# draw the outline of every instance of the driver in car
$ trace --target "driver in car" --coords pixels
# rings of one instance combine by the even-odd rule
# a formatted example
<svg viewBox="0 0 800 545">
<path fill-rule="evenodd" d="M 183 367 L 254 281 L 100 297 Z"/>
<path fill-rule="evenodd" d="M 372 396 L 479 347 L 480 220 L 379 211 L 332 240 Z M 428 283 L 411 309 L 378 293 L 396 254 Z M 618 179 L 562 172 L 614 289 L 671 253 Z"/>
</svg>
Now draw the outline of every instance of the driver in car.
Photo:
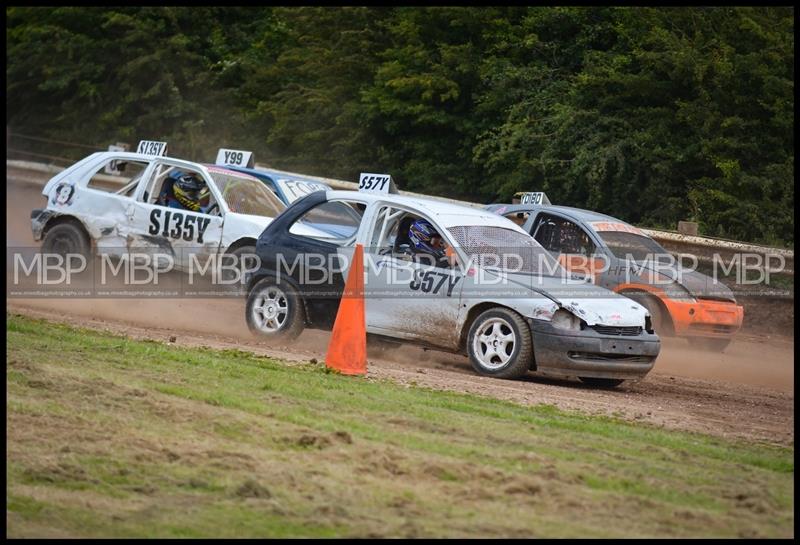
<svg viewBox="0 0 800 545">
<path fill-rule="evenodd" d="M 431 223 L 424 219 L 418 219 L 410 225 L 408 234 L 412 249 L 412 259 L 416 262 L 429 265 L 446 268 L 451 266 L 454 259 L 454 255 L 443 238 L 433 226 Z"/>
<path fill-rule="evenodd" d="M 209 212 L 210 193 L 207 184 L 199 177 L 191 173 L 178 171 L 171 173 L 163 185 L 156 203 L 163 206 L 204 213 Z"/>
</svg>

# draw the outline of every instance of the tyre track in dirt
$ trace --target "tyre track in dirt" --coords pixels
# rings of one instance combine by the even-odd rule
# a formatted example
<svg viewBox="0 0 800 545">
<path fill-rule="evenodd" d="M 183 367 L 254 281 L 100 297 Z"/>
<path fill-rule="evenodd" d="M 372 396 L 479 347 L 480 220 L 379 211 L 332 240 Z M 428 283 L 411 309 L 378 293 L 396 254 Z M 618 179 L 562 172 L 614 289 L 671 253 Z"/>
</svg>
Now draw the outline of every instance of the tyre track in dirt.
<svg viewBox="0 0 800 545">
<path fill-rule="evenodd" d="M 667 428 L 782 445 L 793 445 L 794 421 L 793 392 L 736 383 L 684 377 L 657 368 L 642 381 L 626 383 L 616 390 L 602 390 L 589 387 L 575 380 L 561 380 L 530 376 L 514 382 L 476 375 L 465 357 L 405 346 L 388 350 L 369 348 L 368 380 L 389 380 L 399 384 L 487 396 L 526 405 L 549 404 L 561 409 L 616 417 Z M 245 350 L 283 360 L 290 364 L 316 360 L 322 366 L 329 334 L 321 331 L 306 331 L 290 346 L 269 345 L 249 334 L 244 323 L 241 301 L 159 300 L 136 301 L 27 299 L 7 301 L 7 311 L 22 315 L 125 335 L 137 339 L 149 339 L 182 346 Z M 672 340 L 668 339 L 661 351 L 669 351 Z"/>
</svg>

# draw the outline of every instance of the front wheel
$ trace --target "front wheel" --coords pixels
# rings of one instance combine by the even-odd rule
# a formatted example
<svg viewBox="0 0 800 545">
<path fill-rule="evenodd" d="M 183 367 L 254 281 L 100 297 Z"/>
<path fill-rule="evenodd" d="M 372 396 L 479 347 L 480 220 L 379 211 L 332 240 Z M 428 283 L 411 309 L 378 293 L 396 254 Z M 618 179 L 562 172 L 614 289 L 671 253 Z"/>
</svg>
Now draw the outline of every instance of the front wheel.
<svg viewBox="0 0 800 545">
<path fill-rule="evenodd" d="M 533 350 L 529 326 L 519 314 L 506 308 L 495 308 L 483 312 L 475 320 L 470 328 L 467 340 L 468 353 L 473 367 L 479 374 L 509 379 L 523 377 L 530 368 L 533 357 Z"/>
<path fill-rule="evenodd" d="M 717 352 L 724 352 L 726 348 L 727 348 L 733 340 L 729 338 L 715 338 L 693 337 L 688 337 L 689 345 L 705 350 Z"/>
<path fill-rule="evenodd" d="M 246 319 L 250 331 L 256 335 L 266 339 L 284 341 L 291 340 L 299 336 L 305 325 L 305 313 L 300 296 L 290 284 L 279 284 L 274 277 L 268 277 L 257 282 L 248 295 L 246 307 Z"/>
</svg>

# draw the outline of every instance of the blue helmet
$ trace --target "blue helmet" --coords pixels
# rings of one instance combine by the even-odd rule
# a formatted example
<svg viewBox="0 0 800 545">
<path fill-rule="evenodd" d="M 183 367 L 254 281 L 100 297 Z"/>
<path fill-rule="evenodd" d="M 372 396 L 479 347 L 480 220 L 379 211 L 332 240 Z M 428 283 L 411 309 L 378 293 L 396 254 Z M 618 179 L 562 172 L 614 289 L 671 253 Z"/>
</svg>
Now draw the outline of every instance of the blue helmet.
<svg viewBox="0 0 800 545">
<path fill-rule="evenodd" d="M 438 257 L 444 257 L 445 253 L 444 249 L 435 247 L 430 243 L 433 237 L 441 237 L 437 230 L 426 219 L 418 219 L 412 223 L 409 229 L 409 238 L 415 250 L 427 253 L 432 254 Z"/>
</svg>

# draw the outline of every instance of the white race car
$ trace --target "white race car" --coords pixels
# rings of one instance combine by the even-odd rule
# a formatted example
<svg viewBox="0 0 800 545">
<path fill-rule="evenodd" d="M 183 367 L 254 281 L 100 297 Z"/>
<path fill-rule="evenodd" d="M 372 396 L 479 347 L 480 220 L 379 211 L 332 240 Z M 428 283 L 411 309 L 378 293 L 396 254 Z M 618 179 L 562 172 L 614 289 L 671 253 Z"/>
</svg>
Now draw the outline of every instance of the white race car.
<svg viewBox="0 0 800 545">
<path fill-rule="evenodd" d="M 265 338 L 292 339 L 306 327 L 327 329 L 333 326 L 355 244 L 364 246 L 366 325 L 367 334 L 468 354 L 476 372 L 503 378 L 519 377 L 531 370 L 545 374 L 578 377 L 587 382 L 613 387 L 626 379 L 640 379 L 652 369 L 661 344 L 651 327 L 646 309 L 633 301 L 568 273 L 531 237 L 511 221 L 490 212 L 429 199 L 348 191 L 316 192 L 294 203 L 260 235 L 256 249 L 261 268 L 249 279 L 246 319 L 251 331 Z M 319 235 L 303 235 L 302 227 L 312 225 L 320 230 Z"/>
<path fill-rule="evenodd" d="M 171 255 L 175 270 L 189 269 L 192 254 L 199 258 L 224 253 L 239 255 L 253 252 L 256 240 L 265 227 L 287 207 L 262 182 L 248 175 L 215 165 L 207 165 L 161 155 L 165 146 L 139 144 L 139 151 L 156 150 L 155 154 L 114 151 L 93 153 L 47 181 L 42 193 L 47 199 L 47 208 L 32 210 L 31 217 L 34 240 L 43 240 L 42 251 L 64 254 L 73 253 L 89 256 L 94 253 L 120 256 L 133 251 L 158 251 Z M 190 175 L 208 188 L 203 208 L 195 209 L 169 205 L 164 198 L 166 186 L 177 175 Z M 305 232 L 313 235 L 315 230 L 309 226 Z"/>
</svg>

